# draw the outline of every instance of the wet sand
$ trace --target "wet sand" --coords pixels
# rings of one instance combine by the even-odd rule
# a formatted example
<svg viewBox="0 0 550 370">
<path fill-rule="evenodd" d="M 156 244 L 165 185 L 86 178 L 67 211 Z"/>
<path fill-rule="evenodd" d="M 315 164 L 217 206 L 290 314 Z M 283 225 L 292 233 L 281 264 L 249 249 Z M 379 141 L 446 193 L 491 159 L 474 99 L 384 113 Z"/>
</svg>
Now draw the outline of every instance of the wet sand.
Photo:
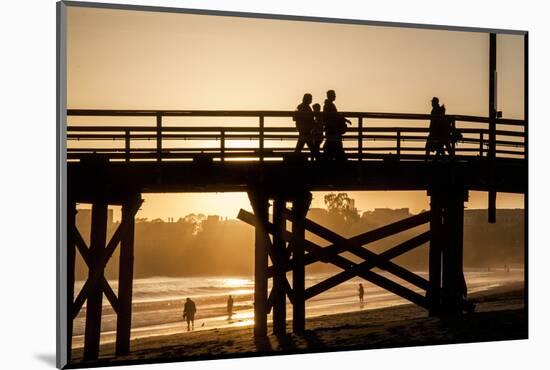
<svg viewBox="0 0 550 370">
<path fill-rule="evenodd" d="M 263 340 L 255 341 L 252 334 L 252 327 L 216 329 L 132 340 L 130 355 L 121 357 L 115 357 L 113 343 L 102 345 L 99 361 L 81 363 L 82 349 L 74 349 L 73 354 L 73 363 L 75 367 L 103 366 L 109 364 L 127 364 L 226 358 L 265 355 L 395 347 L 505 340 L 527 339 L 527 317 L 524 304 L 523 283 L 514 283 L 486 291 L 473 294 L 469 298 L 476 303 L 476 313 L 464 315 L 460 322 L 445 322 L 437 318 L 428 317 L 427 311 L 417 306 L 409 304 L 385 308 L 322 316 L 306 319 L 306 332 L 302 335 L 289 334 L 281 338 L 270 335 Z M 291 331 L 291 321 L 288 321 L 288 331 Z"/>
</svg>

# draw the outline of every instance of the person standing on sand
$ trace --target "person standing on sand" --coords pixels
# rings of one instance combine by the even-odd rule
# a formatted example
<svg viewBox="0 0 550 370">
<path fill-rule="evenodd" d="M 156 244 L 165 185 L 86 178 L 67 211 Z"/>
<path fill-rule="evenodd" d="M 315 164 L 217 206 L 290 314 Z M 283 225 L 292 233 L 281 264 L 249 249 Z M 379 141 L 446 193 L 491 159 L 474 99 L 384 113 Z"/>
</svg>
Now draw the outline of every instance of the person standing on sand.
<svg viewBox="0 0 550 370">
<path fill-rule="evenodd" d="M 186 301 L 184 307 L 183 315 L 183 319 L 187 321 L 187 331 L 194 330 L 194 319 L 196 311 L 196 306 L 194 302 L 189 298 L 186 298 Z"/>
<path fill-rule="evenodd" d="M 359 285 L 358 291 L 359 293 L 359 297 L 360 303 L 363 303 L 364 301 L 364 288 L 361 282 Z"/>
<path fill-rule="evenodd" d="M 233 307 L 234 301 L 231 295 L 229 295 L 229 297 L 227 301 L 227 309 L 228 319 L 226 320 L 231 320 L 232 318 L 233 311 Z"/>
</svg>

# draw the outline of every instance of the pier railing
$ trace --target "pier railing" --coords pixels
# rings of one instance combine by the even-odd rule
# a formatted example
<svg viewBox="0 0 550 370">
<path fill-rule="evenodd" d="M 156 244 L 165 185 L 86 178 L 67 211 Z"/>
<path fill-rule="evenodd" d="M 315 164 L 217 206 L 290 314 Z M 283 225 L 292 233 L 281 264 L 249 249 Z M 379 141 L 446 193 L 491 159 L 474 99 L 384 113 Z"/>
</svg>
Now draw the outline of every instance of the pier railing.
<svg viewBox="0 0 550 370">
<path fill-rule="evenodd" d="M 93 110 L 70 109 L 66 112 L 68 117 L 67 134 L 68 143 L 67 158 L 72 161 L 95 155 L 100 155 L 114 161 L 188 161 L 199 158 L 207 158 L 215 161 L 238 160 L 260 161 L 269 160 L 280 160 L 293 152 L 298 136 L 292 117 L 293 111 L 209 111 Z M 402 160 L 424 159 L 430 114 L 342 112 L 352 123 L 343 137 L 344 149 L 349 159 L 358 161 L 391 158 Z M 489 118 L 476 116 L 452 115 L 462 136 L 455 147 L 457 157 L 488 157 L 493 150 L 495 157 L 525 159 L 525 133 L 524 120 L 497 118 L 494 141 L 490 141 Z M 140 120 L 139 124 L 127 124 L 133 120 Z M 201 124 L 190 122 L 194 120 L 201 120 Z M 78 120 L 79 124 L 73 124 L 71 120 Z M 309 152 L 305 147 L 303 153 Z"/>
</svg>

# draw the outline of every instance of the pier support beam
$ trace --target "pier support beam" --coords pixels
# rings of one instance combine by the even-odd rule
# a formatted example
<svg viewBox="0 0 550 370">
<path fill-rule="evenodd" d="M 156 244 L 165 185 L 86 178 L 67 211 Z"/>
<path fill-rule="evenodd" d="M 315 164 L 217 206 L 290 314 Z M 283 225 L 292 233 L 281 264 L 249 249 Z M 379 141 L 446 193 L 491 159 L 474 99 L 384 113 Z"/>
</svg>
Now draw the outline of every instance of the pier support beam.
<svg viewBox="0 0 550 370">
<path fill-rule="evenodd" d="M 134 266 L 134 249 L 135 213 L 132 211 L 135 200 L 130 200 L 123 205 L 122 209 L 121 222 L 129 222 L 129 226 L 121 238 L 119 266 L 118 301 L 119 303 L 117 317 L 116 346 L 116 355 L 125 355 L 129 353 L 130 349 L 131 318 L 132 312 L 133 264 Z"/>
<path fill-rule="evenodd" d="M 274 268 L 273 283 L 273 334 L 278 335 L 286 335 L 286 295 L 285 291 L 286 271 L 286 265 L 287 255 L 286 244 L 283 238 L 283 234 L 286 230 L 286 222 L 283 216 L 286 207 L 286 203 L 283 197 L 278 196 L 274 198 L 273 207 L 273 223 L 275 230 L 273 237 L 273 245 L 271 253 Z"/>
<path fill-rule="evenodd" d="M 88 268 L 88 278 L 76 298 L 72 300 L 70 310 L 71 320 L 75 319 L 82 308 L 86 303 L 86 320 L 85 324 L 83 361 L 97 360 L 99 354 L 103 296 L 104 294 L 117 316 L 116 355 L 128 354 L 130 346 L 131 312 L 132 296 L 133 270 L 133 244 L 135 223 L 134 219 L 143 201 L 137 192 L 136 196 L 121 200 L 116 204 L 122 204 L 122 220 L 107 244 L 107 233 L 108 205 L 106 200 L 97 200 L 92 206 L 90 245 L 89 248 L 73 222 L 69 221 L 71 239 L 68 244 L 79 251 Z M 114 292 L 104 275 L 105 267 L 120 243 L 121 244 L 118 297 Z M 69 295 L 74 297 L 74 274 L 73 276 L 73 285 L 69 285 Z"/>
<path fill-rule="evenodd" d="M 444 212 L 444 228 L 446 236 L 445 244 L 443 250 L 443 264 L 442 287 L 444 294 L 443 306 L 446 314 L 454 316 L 462 314 L 463 305 L 463 298 L 466 294 L 464 283 L 463 266 L 463 232 L 464 210 L 464 191 L 453 198 L 447 200 Z"/>
<path fill-rule="evenodd" d="M 434 184 L 430 190 L 431 202 L 431 220 L 430 224 L 432 237 L 430 243 L 429 260 L 429 272 L 430 288 L 428 296 L 430 303 L 430 315 L 453 316 L 460 315 L 464 308 L 464 299 L 466 295 L 466 286 L 463 271 L 463 238 L 464 204 L 468 196 L 467 192 L 458 180 Z"/>
<path fill-rule="evenodd" d="M 268 255 L 269 239 L 267 231 L 269 203 L 266 195 L 258 191 L 250 190 L 248 194 L 257 222 L 255 229 L 255 243 L 254 276 L 254 336 L 258 338 L 267 336 L 267 319 L 268 309 L 267 305 L 268 293 L 268 276 L 267 272 L 268 264 Z"/>
<path fill-rule="evenodd" d="M 431 210 L 430 227 L 431 237 L 429 245 L 429 278 L 430 288 L 427 295 L 429 302 L 429 312 L 430 316 L 436 316 L 440 313 L 441 297 L 442 247 L 441 242 L 444 231 L 442 229 L 443 225 L 441 201 L 439 194 L 432 194 L 430 205 Z"/>
<path fill-rule="evenodd" d="M 76 203 L 70 199 L 68 200 L 67 221 L 67 363 L 70 363 L 72 355 L 73 316 L 74 289 L 75 279 L 76 248 L 75 236 L 73 231 L 76 227 Z"/>
<path fill-rule="evenodd" d="M 103 291 L 101 284 L 96 284 L 91 286 L 87 296 L 85 333 L 84 344 L 84 360 L 96 359 L 99 353 Z M 91 235 L 90 239 L 89 258 L 89 272 L 88 279 L 91 280 L 94 274 L 99 274 L 103 279 L 104 273 L 104 267 L 100 262 L 103 256 L 105 250 L 106 240 L 106 234 L 108 211 L 107 203 L 95 203 L 92 207 Z"/>
<path fill-rule="evenodd" d="M 312 198 L 311 193 L 308 192 L 301 197 L 294 200 L 292 210 L 293 218 L 292 227 L 293 241 L 292 239 L 293 263 L 292 270 L 293 276 L 292 281 L 294 298 L 293 307 L 293 332 L 297 333 L 301 333 L 305 331 L 305 251 L 305 220 Z"/>
</svg>

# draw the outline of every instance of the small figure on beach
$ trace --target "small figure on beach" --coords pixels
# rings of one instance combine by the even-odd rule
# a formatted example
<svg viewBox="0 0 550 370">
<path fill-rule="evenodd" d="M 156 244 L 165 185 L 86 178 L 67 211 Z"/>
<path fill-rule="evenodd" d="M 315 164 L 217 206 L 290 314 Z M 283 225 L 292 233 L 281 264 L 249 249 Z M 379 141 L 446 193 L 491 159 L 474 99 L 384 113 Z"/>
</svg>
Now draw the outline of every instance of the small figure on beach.
<svg viewBox="0 0 550 370">
<path fill-rule="evenodd" d="M 194 302 L 190 298 L 186 298 L 186 301 L 184 305 L 183 318 L 187 323 L 187 331 L 194 330 L 194 320 L 196 311 L 196 306 Z"/>
<path fill-rule="evenodd" d="M 336 99 L 336 94 L 334 90 L 328 90 L 326 94 L 327 98 L 324 103 L 323 110 L 323 121 L 325 128 L 325 132 L 326 140 L 324 146 L 324 155 L 327 160 L 334 160 L 343 161 L 347 160 L 343 146 L 343 136 L 347 129 L 347 124 L 351 124 L 351 122 L 339 113 L 334 103 Z"/>
<path fill-rule="evenodd" d="M 227 309 L 228 319 L 226 320 L 230 320 L 232 319 L 233 309 L 234 300 L 232 296 L 230 294 L 227 301 Z"/>
<path fill-rule="evenodd" d="M 361 282 L 359 285 L 358 291 L 359 295 L 359 299 L 360 303 L 363 303 L 364 301 L 364 288 Z"/>
<path fill-rule="evenodd" d="M 319 153 L 313 142 L 311 132 L 314 126 L 314 115 L 310 105 L 312 102 L 312 95 L 308 93 L 303 95 L 302 103 L 298 105 L 293 117 L 294 122 L 295 121 L 297 130 L 299 135 L 295 150 L 295 153 L 300 153 L 306 143 L 314 159 L 318 159 Z"/>
</svg>

